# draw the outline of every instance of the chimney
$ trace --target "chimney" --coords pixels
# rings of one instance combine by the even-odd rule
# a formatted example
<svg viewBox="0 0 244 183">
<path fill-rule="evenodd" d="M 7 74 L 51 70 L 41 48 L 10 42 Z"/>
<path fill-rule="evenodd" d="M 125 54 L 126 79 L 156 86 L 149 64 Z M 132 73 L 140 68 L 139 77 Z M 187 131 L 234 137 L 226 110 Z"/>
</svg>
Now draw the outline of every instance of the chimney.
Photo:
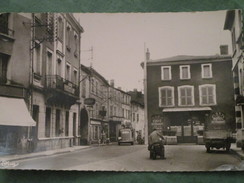
<svg viewBox="0 0 244 183">
<path fill-rule="evenodd" d="M 148 48 L 147 47 L 146 58 L 147 61 L 150 60 L 150 53 Z"/>
<path fill-rule="evenodd" d="M 228 55 L 228 45 L 220 45 L 220 55 Z"/>
<path fill-rule="evenodd" d="M 137 91 L 136 87 L 135 89 L 133 89 L 134 92 L 138 92 Z"/>
<path fill-rule="evenodd" d="M 114 86 L 114 80 L 112 78 L 110 81 L 110 84 L 113 88 Z"/>
<path fill-rule="evenodd" d="M 122 90 L 122 87 L 118 87 L 119 90 Z"/>
</svg>

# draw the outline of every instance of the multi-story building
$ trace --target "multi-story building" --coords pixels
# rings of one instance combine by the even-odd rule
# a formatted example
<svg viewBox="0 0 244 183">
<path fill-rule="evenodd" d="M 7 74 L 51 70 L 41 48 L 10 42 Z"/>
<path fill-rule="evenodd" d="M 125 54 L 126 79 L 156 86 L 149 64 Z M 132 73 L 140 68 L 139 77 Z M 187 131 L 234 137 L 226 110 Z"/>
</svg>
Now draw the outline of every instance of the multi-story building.
<svg viewBox="0 0 244 183">
<path fill-rule="evenodd" d="M 24 98 L 33 117 L 36 127 L 32 132 L 32 145 L 34 142 L 36 151 L 52 149 L 62 148 L 78 144 L 79 136 L 77 136 L 78 129 L 79 97 L 79 78 L 80 56 L 80 39 L 83 29 L 73 16 L 72 14 L 56 13 L 17 13 L 6 14 L 0 14 L 1 24 L 0 29 L 3 34 L 1 36 L 1 79 L 2 86 L 1 95 L 12 97 Z M 13 114 L 16 111 L 12 110 Z M 26 140 L 26 137 L 21 138 Z"/>
<path fill-rule="evenodd" d="M 31 15 L 24 13 L 0 13 L 0 112 L 0 152 L 13 153 L 23 153 L 27 151 L 27 139 L 33 138 L 31 131 L 33 132 L 34 128 L 31 130 L 30 126 L 36 126 L 36 122 L 32 119 L 28 110 L 31 108 L 31 96 L 29 88 L 30 88 L 31 60 L 30 52 L 31 40 Z"/>
<path fill-rule="evenodd" d="M 114 84 L 114 80 L 111 80 L 109 90 L 109 120 L 110 136 L 110 140 L 113 141 L 117 141 L 119 133 L 119 129 L 121 128 L 121 125 L 124 125 L 128 127 L 132 127 L 131 120 L 131 104 L 130 106 L 131 97 L 130 95 L 119 88 L 115 88 Z"/>
<path fill-rule="evenodd" d="M 140 134 L 142 138 L 145 138 L 145 127 L 144 104 L 144 95 L 140 92 L 135 89 L 134 91 L 131 91 L 127 93 L 131 96 L 131 121 L 133 128 L 135 131 L 135 139 L 137 139 L 137 136 Z"/>
<path fill-rule="evenodd" d="M 83 29 L 71 13 L 59 13 L 55 14 L 51 13 L 34 13 L 32 19 L 33 29 L 32 31 L 33 41 L 31 50 L 32 54 L 33 73 L 31 82 L 32 88 L 31 92 L 32 98 L 33 115 L 35 120 L 37 123 L 37 139 L 36 150 L 45 150 L 61 148 L 72 146 L 78 143 L 79 139 L 78 132 L 78 123 L 79 105 L 77 101 L 79 101 L 79 83 L 80 77 L 79 73 L 80 61 L 80 40 Z"/>
<path fill-rule="evenodd" d="M 81 84 L 81 98 L 83 102 L 81 106 L 80 125 L 82 140 L 82 144 L 101 143 L 101 141 L 109 137 L 108 110 L 108 92 L 109 84 L 102 75 L 99 74 L 95 69 L 86 67 L 83 65 L 81 65 L 81 71 L 82 75 Z M 93 104 L 87 103 L 88 100 L 93 100 L 95 102 Z"/>
<path fill-rule="evenodd" d="M 233 50 L 232 59 L 232 67 L 234 86 L 235 109 L 235 117 L 237 133 L 236 137 L 237 147 L 242 147 L 243 151 L 244 149 L 244 77 L 243 58 L 244 42 L 243 37 L 244 39 L 243 32 L 243 14 L 242 10 L 231 10 L 227 11 L 226 16 L 224 27 L 225 30 L 229 30 L 231 32 L 232 42 L 232 52 Z"/>
<path fill-rule="evenodd" d="M 232 130 L 235 130 L 234 119 L 234 103 L 232 73 L 231 71 L 232 65 L 230 56 L 226 55 L 202 56 L 181 56 L 183 55 L 169 58 L 156 60 L 147 59 L 147 92 L 148 124 L 149 134 L 155 128 L 161 129 L 164 134 L 177 136 L 178 142 L 196 142 L 197 138 L 197 132 L 209 117 L 212 112 L 219 112 L 224 113 L 226 122 L 231 126 Z"/>
</svg>

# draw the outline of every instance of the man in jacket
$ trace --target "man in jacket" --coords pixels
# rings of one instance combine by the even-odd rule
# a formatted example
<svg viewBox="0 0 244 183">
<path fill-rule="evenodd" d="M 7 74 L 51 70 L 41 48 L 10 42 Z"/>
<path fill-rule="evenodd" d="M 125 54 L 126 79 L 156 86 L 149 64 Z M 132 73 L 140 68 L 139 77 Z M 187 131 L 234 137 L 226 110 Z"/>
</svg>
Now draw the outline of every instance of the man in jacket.
<svg viewBox="0 0 244 183">
<path fill-rule="evenodd" d="M 162 152 L 164 152 L 164 147 L 163 142 L 164 138 L 163 135 L 160 134 L 157 130 L 158 129 L 153 129 L 153 132 L 149 135 L 149 139 L 148 143 L 149 141 L 148 150 L 150 151 L 153 144 L 159 143 L 160 144 L 162 148 Z"/>
</svg>

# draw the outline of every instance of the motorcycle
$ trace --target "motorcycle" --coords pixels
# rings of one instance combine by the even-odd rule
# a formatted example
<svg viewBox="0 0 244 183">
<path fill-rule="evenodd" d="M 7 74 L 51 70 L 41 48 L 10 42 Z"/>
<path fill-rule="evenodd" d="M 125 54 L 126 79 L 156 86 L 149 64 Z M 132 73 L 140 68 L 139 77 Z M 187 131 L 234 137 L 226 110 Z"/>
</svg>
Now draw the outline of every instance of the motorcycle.
<svg viewBox="0 0 244 183">
<path fill-rule="evenodd" d="M 150 152 L 150 159 L 156 160 L 155 159 L 158 157 L 156 156 L 160 156 L 160 159 L 165 159 L 165 151 L 164 146 L 162 140 L 160 141 L 162 142 L 155 143 L 153 144 L 148 148 Z"/>
</svg>

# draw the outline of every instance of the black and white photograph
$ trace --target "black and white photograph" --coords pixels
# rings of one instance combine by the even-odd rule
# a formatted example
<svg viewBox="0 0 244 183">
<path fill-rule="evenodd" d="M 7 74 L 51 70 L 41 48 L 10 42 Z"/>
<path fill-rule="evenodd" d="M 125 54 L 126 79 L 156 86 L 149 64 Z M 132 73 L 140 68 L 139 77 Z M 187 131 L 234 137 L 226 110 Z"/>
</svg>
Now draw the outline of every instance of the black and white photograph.
<svg viewBox="0 0 244 183">
<path fill-rule="evenodd" d="M 244 38 L 243 11 L 238 9 L 213 11 L 142 13 L 64 13 L 42 12 L 35 13 L 5 12 L 0 13 L 0 169 L 35 170 L 115 171 L 128 172 L 181 172 L 216 171 L 244 171 L 244 116 Z"/>
</svg>

